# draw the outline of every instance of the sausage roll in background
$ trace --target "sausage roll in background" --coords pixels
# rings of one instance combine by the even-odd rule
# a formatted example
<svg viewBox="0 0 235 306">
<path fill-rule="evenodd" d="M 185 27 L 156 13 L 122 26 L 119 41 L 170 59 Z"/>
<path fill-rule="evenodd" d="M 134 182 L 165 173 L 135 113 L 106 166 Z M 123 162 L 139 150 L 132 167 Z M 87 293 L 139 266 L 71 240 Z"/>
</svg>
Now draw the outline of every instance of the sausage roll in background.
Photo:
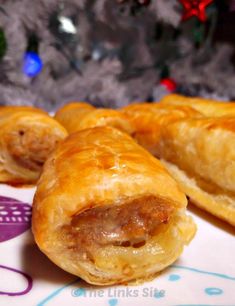
<svg viewBox="0 0 235 306">
<path fill-rule="evenodd" d="M 13 113 L 21 111 L 30 112 L 38 113 L 47 114 L 45 111 L 39 108 L 34 107 L 30 106 L 16 106 L 10 105 L 12 106 L 0 106 L 0 120 L 2 117 L 6 118 L 9 114 L 9 116 Z"/>
<path fill-rule="evenodd" d="M 39 247 L 52 261 L 63 269 L 82 278 L 89 283 L 99 285 L 106 285 L 124 283 L 134 280 L 144 280 L 151 277 L 175 261 L 181 253 L 185 244 L 188 244 L 195 234 L 195 225 L 191 218 L 185 214 L 187 202 L 185 195 L 181 192 L 176 183 L 159 161 L 152 156 L 135 142 L 130 136 L 111 127 L 96 127 L 72 134 L 58 145 L 45 163 L 33 203 L 33 213 L 32 226 L 35 239 Z"/>
<path fill-rule="evenodd" d="M 210 117 L 233 116 L 235 117 L 235 103 L 223 102 L 219 102 L 214 100 L 201 98 L 191 97 L 187 97 L 180 95 L 174 94 L 173 94 L 165 96 L 161 101 L 160 104 L 179 106 L 189 106 L 193 108 L 201 113 L 205 116 Z"/>
<path fill-rule="evenodd" d="M 67 131 L 55 120 L 42 110 L 31 107 L 5 106 L 7 107 L 0 107 L 0 182 L 13 184 L 28 183 L 35 183 L 39 176 L 42 168 L 42 166 L 49 154 L 54 148 L 57 142 L 63 139 L 67 136 Z"/>
<path fill-rule="evenodd" d="M 81 102 L 72 102 L 74 103 L 69 103 L 64 106 L 56 112 L 55 119 L 61 123 L 67 130 L 70 134 L 74 132 L 82 130 L 88 128 L 99 126 L 111 126 L 125 132 L 130 135 L 135 131 L 125 115 L 115 110 L 111 109 L 106 109 L 102 108 L 98 109 L 87 103 Z"/>
<path fill-rule="evenodd" d="M 185 106 L 181 106 L 161 105 L 158 103 L 154 104 L 146 103 L 136 103 L 125 107 L 120 110 L 126 115 L 133 126 L 135 131 L 132 135 L 138 143 L 154 155 L 159 157 L 159 143 L 161 135 L 161 131 L 169 124 L 180 119 L 190 117 L 199 117 L 202 115 L 200 113 L 190 107 Z"/>
<path fill-rule="evenodd" d="M 170 172 L 180 185 L 183 191 L 190 197 L 191 201 L 200 207 L 220 218 L 235 226 L 235 118 L 229 117 L 216 118 L 186 119 L 172 123 L 164 128 L 160 145 L 160 155 L 164 163 Z"/>
</svg>

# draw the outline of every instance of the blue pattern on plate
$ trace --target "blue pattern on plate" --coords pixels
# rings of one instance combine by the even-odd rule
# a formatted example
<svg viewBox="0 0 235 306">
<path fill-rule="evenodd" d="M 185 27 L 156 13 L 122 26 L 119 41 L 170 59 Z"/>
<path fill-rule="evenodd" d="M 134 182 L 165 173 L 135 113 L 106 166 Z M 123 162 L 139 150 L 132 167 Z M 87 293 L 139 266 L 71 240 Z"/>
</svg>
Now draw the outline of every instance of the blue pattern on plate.
<svg viewBox="0 0 235 306">
<path fill-rule="evenodd" d="M 172 265 L 171 268 L 186 270 L 196 273 L 209 275 L 212 276 L 229 280 L 235 281 L 235 277 L 219 273 L 201 270 L 195 268 L 183 266 L 176 265 Z M 65 289 L 71 286 L 80 281 L 81 280 L 77 279 L 72 282 L 60 288 L 53 292 L 43 300 L 36 305 L 39 306 L 45 306 L 47 302 L 51 300 L 59 294 Z M 173 306 L 235 306 L 235 304 L 231 305 L 218 305 L 212 304 L 214 305 L 202 304 L 181 304 Z M 109 305 L 110 306 L 115 306 L 119 303 L 119 299 L 112 299 L 108 301 Z M 179 280 L 178 276 L 181 277 L 177 274 L 171 274 L 170 276 L 174 275 L 175 280 Z M 221 290 L 223 290 L 219 288 L 215 288 Z M 155 298 L 159 298 L 156 295 Z M 81 292 L 80 290 L 79 293 Z"/>
</svg>

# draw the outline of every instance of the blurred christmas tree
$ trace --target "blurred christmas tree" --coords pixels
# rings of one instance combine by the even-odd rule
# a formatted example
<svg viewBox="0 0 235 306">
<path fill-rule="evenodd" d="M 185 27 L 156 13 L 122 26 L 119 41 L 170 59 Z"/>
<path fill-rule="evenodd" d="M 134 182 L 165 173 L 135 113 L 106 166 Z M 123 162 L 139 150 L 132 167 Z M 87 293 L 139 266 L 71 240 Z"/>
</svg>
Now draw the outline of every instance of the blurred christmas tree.
<svg viewBox="0 0 235 306">
<path fill-rule="evenodd" d="M 40 0 L 32 2 L 28 0 L 0 0 L 0 98 L 2 103 L 19 104 L 34 104 L 50 110 L 70 100 L 85 100 L 97 105 L 117 107 L 135 101 L 153 101 L 175 88 L 179 93 L 226 99 L 235 99 L 235 64 L 234 60 L 235 48 L 235 1 L 217 0 L 81 0 L 55 1 Z"/>
</svg>

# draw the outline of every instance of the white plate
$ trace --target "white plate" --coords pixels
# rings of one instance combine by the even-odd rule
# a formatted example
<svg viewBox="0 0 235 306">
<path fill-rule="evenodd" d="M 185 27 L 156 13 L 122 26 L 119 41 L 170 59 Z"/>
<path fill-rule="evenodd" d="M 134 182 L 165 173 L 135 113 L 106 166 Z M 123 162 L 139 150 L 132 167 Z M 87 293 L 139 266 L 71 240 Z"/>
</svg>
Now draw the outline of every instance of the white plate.
<svg viewBox="0 0 235 306">
<path fill-rule="evenodd" d="M 232 228 L 196 208 L 190 207 L 190 212 L 193 216 L 198 226 L 198 231 L 195 238 L 185 250 L 180 259 L 172 266 L 163 272 L 152 281 L 136 286 L 121 286 L 105 288 L 90 287 L 80 280 L 60 269 L 52 263 L 39 251 L 34 242 L 30 229 L 30 208 L 27 204 L 31 205 L 35 189 L 28 188 L 15 188 L 0 184 L 0 195 L 13 198 L 24 202 L 25 204 L 1 198 L 0 209 L 0 306 L 32 306 L 36 305 L 41 306 L 71 306 L 75 305 L 88 306 L 94 305 L 111 306 L 129 306 L 157 305 L 165 306 L 188 305 L 235 306 L 235 249 L 234 232 Z"/>
</svg>

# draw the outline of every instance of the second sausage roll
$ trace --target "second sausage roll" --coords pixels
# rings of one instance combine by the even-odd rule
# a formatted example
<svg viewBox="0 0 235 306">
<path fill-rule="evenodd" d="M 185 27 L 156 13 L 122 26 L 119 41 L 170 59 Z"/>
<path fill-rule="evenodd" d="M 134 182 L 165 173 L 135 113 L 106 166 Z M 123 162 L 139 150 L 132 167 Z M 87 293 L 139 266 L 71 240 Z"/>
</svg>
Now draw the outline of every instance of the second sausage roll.
<svg viewBox="0 0 235 306">
<path fill-rule="evenodd" d="M 63 269 L 82 278 L 91 284 L 104 285 L 123 283 L 138 279 L 148 279 L 175 261 L 181 253 L 185 244 L 189 243 L 195 233 L 195 225 L 191 218 L 185 214 L 187 202 L 185 195 L 181 192 L 176 183 L 158 160 L 137 144 L 130 136 L 110 127 L 97 127 L 74 133 L 60 143 L 45 163 L 43 172 L 40 178 L 33 205 L 33 217 L 32 222 L 34 237 L 39 247 L 52 261 Z"/>
<path fill-rule="evenodd" d="M 91 105 L 87 103 L 81 102 L 74 102 L 67 104 L 61 108 L 56 112 L 55 119 L 59 121 L 67 130 L 70 134 L 75 132 L 88 128 L 100 126 L 110 126 L 118 129 L 130 135 L 135 131 L 132 125 L 129 121 L 125 114 L 123 114 L 113 109 L 101 108 L 96 108 Z"/>
<path fill-rule="evenodd" d="M 165 127 L 160 144 L 160 153 L 162 160 L 175 179 L 177 180 L 183 190 L 190 198 L 193 203 L 220 218 L 235 226 L 235 118 L 231 117 L 186 119 L 171 124 Z"/>
<path fill-rule="evenodd" d="M 183 118 L 194 117 L 199 117 L 202 115 L 190 107 L 184 106 L 161 105 L 158 103 L 135 103 L 127 106 L 121 109 L 121 112 L 127 116 L 134 128 L 134 132 L 132 135 L 138 143 L 154 155 L 159 157 L 159 144 L 161 137 L 161 133 L 167 125 L 178 120 Z"/>
</svg>

